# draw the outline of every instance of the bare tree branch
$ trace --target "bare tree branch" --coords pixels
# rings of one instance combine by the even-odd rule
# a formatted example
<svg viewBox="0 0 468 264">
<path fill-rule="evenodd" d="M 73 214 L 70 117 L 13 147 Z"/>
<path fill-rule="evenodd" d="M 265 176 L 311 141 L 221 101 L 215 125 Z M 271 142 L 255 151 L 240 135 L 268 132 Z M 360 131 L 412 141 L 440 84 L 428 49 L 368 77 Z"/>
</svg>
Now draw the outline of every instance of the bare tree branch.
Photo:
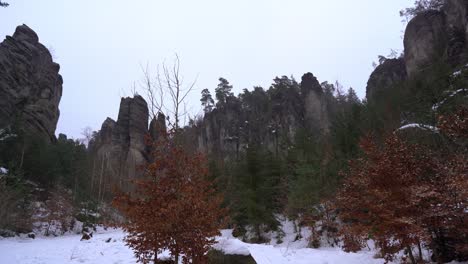
<svg viewBox="0 0 468 264">
<path fill-rule="evenodd" d="M 167 113 L 169 125 L 175 129 L 179 129 L 181 121 L 185 124 L 186 122 L 186 116 L 188 113 L 186 105 L 187 96 L 193 91 L 198 77 L 186 87 L 184 84 L 184 79 L 180 72 L 180 60 L 178 54 L 176 54 L 172 65 L 167 65 L 165 61 L 161 64 L 161 69 L 158 65 L 156 73 L 156 80 L 152 81 L 148 65 L 145 67 L 141 66 L 144 76 L 144 78 L 141 86 L 146 91 L 146 95 L 150 105 L 150 110 L 153 117 L 156 117 L 158 112 L 165 112 Z M 169 104 L 164 104 L 166 98 L 169 102 Z M 167 95 L 168 98 L 163 97 Z"/>
</svg>

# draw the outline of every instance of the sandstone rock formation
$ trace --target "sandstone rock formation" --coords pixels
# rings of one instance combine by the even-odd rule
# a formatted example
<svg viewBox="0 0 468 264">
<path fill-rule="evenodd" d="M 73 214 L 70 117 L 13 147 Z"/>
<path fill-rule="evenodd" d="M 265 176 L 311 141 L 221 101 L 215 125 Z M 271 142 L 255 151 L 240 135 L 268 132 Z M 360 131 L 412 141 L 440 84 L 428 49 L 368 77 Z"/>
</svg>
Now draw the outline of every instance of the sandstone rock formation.
<svg viewBox="0 0 468 264">
<path fill-rule="evenodd" d="M 406 66 L 408 75 L 414 74 L 423 69 L 439 58 L 442 58 L 446 51 L 447 39 L 448 38 L 445 26 L 445 14 L 439 11 L 431 10 L 419 14 L 409 22 L 405 32 L 404 41 Z"/>
<path fill-rule="evenodd" d="M 162 136 L 160 135 L 166 133 L 167 129 L 166 124 L 166 118 L 164 114 L 160 113 L 158 113 L 157 117 L 155 117 L 151 120 L 149 128 L 149 133 L 151 137 L 154 141 L 156 141 Z"/>
<path fill-rule="evenodd" d="M 432 64 L 439 62 L 446 62 L 454 66 L 467 62 L 468 56 L 468 0 L 447 0 L 445 4 L 441 10 L 431 10 L 420 13 L 410 21 L 406 29 L 404 38 L 405 60 L 408 75 L 411 76 L 420 72 Z"/>
<path fill-rule="evenodd" d="M 366 91 L 366 96 L 369 101 L 376 100 L 382 92 L 401 82 L 408 78 L 412 78 L 423 72 L 430 67 L 439 63 L 445 63 L 455 68 L 468 63 L 468 0 L 447 0 L 441 10 L 430 10 L 422 12 L 414 17 L 408 24 L 404 36 L 404 57 L 399 59 L 388 59 L 376 68 L 369 78 Z"/>
<path fill-rule="evenodd" d="M 382 93 L 393 86 L 404 81 L 407 77 L 405 62 L 403 58 L 397 59 L 388 59 L 376 68 L 371 75 L 367 83 L 366 96 L 369 101 L 374 101 L 381 97 Z"/>
<path fill-rule="evenodd" d="M 128 190 L 129 180 L 137 178 L 143 174 L 141 166 L 146 164 L 149 159 L 149 154 L 148 149 L 145 143 L 145 136 L 149 133 L 148 126 L 148 122 L 149 116 L 147 103 L 141 96 L 137 95 L 132 98 L 121 98 L 120 107 L 117 122 L 108 117 L 102 125 L 101 129 L 90 143 L 90 150 L 93 156 L 93 192 L 101 199 L 110 193 L 113 187 L 118 186 L 124 190 Z"/>
<path fill-rule="evenodd" d="M 328 135 L 330 125 L 326 99 L 319 83 L 312 73 L 305 73 L 300 84 L 286 77 L 277 78 L 271 88 L 267 91 L 257 87 L 252 91 L 246 91 L 238 98 L 232 98 L 231 103 L 217 108 L 206 114 L 203 119 L 193 126 L 190 132 L 186 131 L 186 135 L 191 138 L 196 138 L 199 151 L 206 153 L 214 158 L 223 160 L 230 159 L 237 159 L 249 146 L 255 146 L 263 148 L 280 155 L 286 153 L 287 149 L 294 141 L 297 131 L 301 130 L 310 135 L 317 137 Z"/>
<path fill-rule="evenodd" d="M 446 25 L 449 37 L 448 42 L 448 46 L 447 55 L 451 64 L 457 64 L 462 63 L 468 61 L 468 0 L 447 0 L 446 4 L 443 9 L 446 16 Z"/>
<path fill-rule="evenodd" d="M 307 129 L 314 132 L 319 134 L 324 135 L 329 133 L 329 119 L 327 109 L 327 105 L 323 93 L 322 89 L 317 79 L 313 74 L 309 72 L 302 76 L 301 88 L 301 92 L 304 99 L 305 120 Z"/>
<path fill-rule="evenodd" d="M 6 38 L 0 45 L 0 128 L 15 125 L 22 129 L 27 133 L 38 135 L 50 141 L 55 140 L 55 131 L 59 115 L 59 111 L 58 107 L 62 94 L 62 88 L 63 80 L 59 73 L 60 65 L 54 62 L 50 53 L 46 47 L 40 43 L 37 34 L 25 24 L 17 27 L 13 36 L 6 36 Z"/>
</svg>

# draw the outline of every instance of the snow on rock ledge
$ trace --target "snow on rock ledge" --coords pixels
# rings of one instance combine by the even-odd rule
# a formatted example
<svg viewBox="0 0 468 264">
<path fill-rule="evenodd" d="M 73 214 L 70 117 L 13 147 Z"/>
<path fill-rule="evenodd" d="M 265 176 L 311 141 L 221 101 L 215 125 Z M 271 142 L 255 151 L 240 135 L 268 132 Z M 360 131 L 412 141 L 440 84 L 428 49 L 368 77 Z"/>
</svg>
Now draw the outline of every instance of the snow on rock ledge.
<svg viewBox="0 0 468 264">
<path fill-rule="evenodd" d="M 396 130 L 398 131 L 410 128 L 417 128 L 431 131 L 437 133 L 438 133 L 438 128 L 437 128 L 433 126 L 422 124 L 416 123 L 413 123 L 402 126 Z"/>
</svg>

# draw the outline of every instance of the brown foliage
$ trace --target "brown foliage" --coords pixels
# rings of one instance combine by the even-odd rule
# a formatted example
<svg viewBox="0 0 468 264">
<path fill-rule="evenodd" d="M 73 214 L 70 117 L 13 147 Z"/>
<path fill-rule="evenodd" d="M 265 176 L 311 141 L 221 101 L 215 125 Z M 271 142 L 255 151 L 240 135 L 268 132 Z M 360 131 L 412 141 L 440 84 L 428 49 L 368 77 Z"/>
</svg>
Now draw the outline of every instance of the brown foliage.
<svg viewBox="0 0 468 264">
<path fill-rule="evenodd" d="M 344 184 L 337 197 L 337 205 L 340 219 L 345 223 L 341 231 L 345 250 L 354 251 L 362 248 L 367 239 L 374 239 L 386 260 L 393 260 L 396 253 L 406 250 L 411 260 L 415 262 L 411 249 L 414 245 L 420 248 L 422 243 L 432 249 L 434 261 L 466 260 L 468 253 L 467 247 L 468 241 L 467 215 L 468 189 L 468 168 L 466 150 L 455 150 L 451 147 L 440 150 L 432 150 L 419 145 L 407 143 L 395 135 L 390 135 L 385 141 L 384 146 L 380 148 L 368 137 L 361 141 L 360 146 L 364 153 L 363 157 L 350 162 L 350 170 L 345 176 Z M 451 116 L 440 118 L 440 131 L 455 140 L 466 137 L 466 108 Z"/>
<path fill-rule="evenodd" d="M 48 200 L 46 201 L 46 205 L 48 212 L 47 216 L 43 219 L 46 223 L 45 230 L 45 235 L 48 236 L 52 234 L 56 236 L 58 235 L 62 235 L 73 227 L 73 213 L 74 213 L 71 194 L 72 192 L 60 186 L 56 186 L 51 192 Z"/>
<path fill-rule="evenodd" d="M 226 211 L 221 208 L 222 197 L 216 193 L 211 183 L 206 180 L 207 170 L 205 158 L 201 155 L 188 153 L 176 143 L 174 139 L 169 136 L 153 145 L 155 161 L 147 166 L 145 178 L 134 182 L 136 186 L 136 192 L 131 194 L 121 193 L 114 201 L 115 206 L 124 214 L 128 221 L 122 226 L 128 233 L 126 240 L 127 244 L 134 249 L 135 254 L 140 262 L 146 263 L 152 260 L 157 261 L 157 255 L 166 249 L 170 251 L 176 262 L 182 254 L 184 263 L 206 263 L 206 253 L 214 242 L 214 236 L 218 235 Z"/>
<path fill-rule="evenodd" d="M 468 107 L 460 107 L 455 114 L 451 115 L 443 115 L 439 116 L 438 121 L 438 128 L 446 135 L 453 139 L 461 139 L 468 140 Z"/>
<path fill-rule="evenodd" d="M 422 152 L 417 146 L 405 144 L 395 136 L 391 136 L 386 139 L 384 149 L 379 149 L 368 137 L 361 142 L 361 148 L 365 153 L 364 157 L 351 162 L 351 167 L 346 179 L 344 185 L 337 198 L 337 203 L 340 210 L 340 216 L 346 225 L 344 232 L 344 246 L 346 250 L 355 250 L 363 245 L 363 241 L 372 238 L 385 255 L 387 260 L 392 260 L 394 254 L 412 245 L 415 245 L 428 234 L 419 224 L 416 216 L 420 215 L 426 209 L 414 205 L 415 194 L 414 189 L 424 177 L 434 174 L 434 165 L 426 152 Z"/>
<path fill-rule="evenodd" d="M 31 221 L 32 211 L 28 205 L 27 199 L 25 194 L 20 191 L 18 186 L 13 185 L 8 183 L 8 176 L 0 174 L 0 233 L 4 233 L 3 230 L 11 230 L 17 232 L 30 232 L 32 225 Z"/>
</svg>

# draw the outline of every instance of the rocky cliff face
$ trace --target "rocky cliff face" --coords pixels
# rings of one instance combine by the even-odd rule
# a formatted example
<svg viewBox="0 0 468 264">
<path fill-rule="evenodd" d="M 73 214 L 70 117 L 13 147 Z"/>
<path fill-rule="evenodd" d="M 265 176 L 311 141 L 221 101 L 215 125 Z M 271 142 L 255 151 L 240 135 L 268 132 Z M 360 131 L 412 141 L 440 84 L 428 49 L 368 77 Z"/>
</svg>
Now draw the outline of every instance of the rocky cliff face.
<svg viewBox="0 0 468 264">
<path fill-rule="evenodd" d="M 60 65 L 54 62 L 50 53 L 46 47 L 40 43 L 37 34 L 25 24 L 17 27 L 13 36 L 7 36 L 5 40 L 0 44 L 0 128 L 17 125 L 27 133 L 38 135 L 50 141 L 55 139 L 55 131 L 59 115 L 59 111 L 58 107 L 62 94 L 62 88 L 63 80 L 59 73 Z"/>
<path fill-rule="evenodd" d="M 149 151 L 145 143 L 145 136 L 151 134 L 152 137 L 157 138 L 161 132 L 160 127 L 165 127 L 164 116 L 160 115 L 158 119 L 152 120 L 149 131 L 148 126 L 149 115 L 147 103 L 141 96 L 137 95 L 135 97 L 122 98 L 120 104 L 119 112 L 117 122 L 108 117 L 102 125 L 101 129 L 90 143 L 89 147 L 93 157 L 93 191 L 101 199 L 110 193 L 113 187 L 118 186 L 125 190 L 129 190 L 128 181 L 140 177 L 143 173 L 141 166 L 145 165 L 149 160 Z"/>
<path fill-rule="evenodd" d="M 419 14 L 410 21 L 406 29 L 404 38 L 405 58 L 406 66 L 408 75 L 411 76 L 420 72 L 435 62 L 442 61 L 447 62 L 454 66 L 465 63 L 468 57 L 468 28 L 467 20 L 468 0 L 447 0 L 444 6 L 440 11 L 432 10 L 424 12 Z"/>
<path fill-rule="evenodd" d="M 330 124 L 327 109 L 327 104 L 324 98 L 322 88 L 319 83 L 316 77 L 311 73 L 307 73 L 302 76 L 301 87 L 301 92 L 303 96 L 304 100 L 305 120 L 305 126 L 309 131 L 313 131 L 317 134 L 325 135 L 329 133 L 329 128 Z"/>
<path fill-rule="evenodd" d="M 407 75 L 405 62 L 403 58 L 397 59 L 388 59 L 376 68 L 371 75 L 367 83 L 366 94 L 367 100 L 374 101 L 381 97 L 381 96 L 385 91 L 393 86 L 398 84 L 407 79 Z"/>
<path fill-rule="evenodd" d="M 409 23 L 406 29 L 404 38 L 405 56 L 406 67 L 408 75 L 412 75 L 423 69 L 438 58 L 442 58 L 446 51 L 447 40 L 448 38 L 445 26 L 445 15 L 442 11 L 431 10 L 422 13 L 413 18 Z"/>
<path fill-rule="evenodd" d="M 218 105 L 216 109 L 208 113 L 186 134 L 197 140 L 199 150 L 208 154 L 217 159 L 237 159 L 249 146 L 257 146 L 278 154 L 285 153 L 288 147 L 294 142 L 297 130 L 303 130 L 308 134 L 317 137 L 328 135 L 330 125 L 327 104 L 321 86 L 315 76 L 311 73 L 305 73 L 300 84 L 285 77 L 275 79 L 275 83 L 266 91 L 258 87 L 251 91 L 246 91 L 237 98 L 232 98 L 231 102 L 223 106 Z"/>
<path fill-rule="evenodd" d="M 451 63 L 454 64 L 462 63 L 468 61 L 468 0 L 447 0 L 447 3 L 443 9 L 446 16 L 446 27 L 449 34 L 447 55 Z"/>
<path fill-rule="evenodd" d="M 408 24 L 404 36 L 404 57 L 399 59 L 388 59 L 383 64 L 378 66 L 371 75 L 368 82 L 366 92 L 366 96 L 369 101 L 375 100 L 381 92 L 386 90 L 404 80 L 415 77 L 422 73 L 433 65 L 439 63 L 446 63 L 454 67 L 465 65 L 468 61 L 468 0 L 447 0 L 444 6 L 439 10 L 429 10 L 416 15 Z"/>
</svg>

